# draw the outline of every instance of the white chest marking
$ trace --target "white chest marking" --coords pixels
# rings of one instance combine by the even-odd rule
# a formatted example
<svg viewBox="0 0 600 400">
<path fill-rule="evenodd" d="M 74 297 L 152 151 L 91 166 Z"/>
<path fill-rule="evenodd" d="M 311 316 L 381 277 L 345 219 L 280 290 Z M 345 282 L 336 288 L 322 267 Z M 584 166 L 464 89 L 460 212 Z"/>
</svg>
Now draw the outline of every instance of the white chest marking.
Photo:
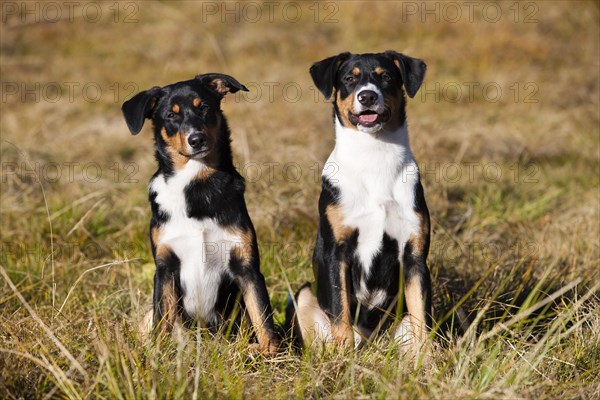
<svg viewBox="0 0 600 400">
<path fill-rule="evenodd" d="M 405 244 L 412 235 L 419 232 L 420 219 L 414 210 L 414 191 L 419 178 L 417 165 L 409 145 L 406 124 L 397 131 L 385 133 L 385 137 L 378 139 L 369 134 L 343 127 L 336 118 L 336 145 L 327 162 L 336 166 L 335 173 L 325 176 L 340 189 L 341 198 L 339 199 L 344 217 L 344 224 L 358 229 L 358 239 L 357 254 L 363 267 L 365 277 L 369 276 L 373 258 L 380 250 L 384 233 L 397 240 L 399 247 L 399 258 L 401 262 Z"/>
<path fill-rule="evenodd" d="M 157 192 L 156 201 L 161 211 L 169 215 L 169 221 L 161 227 L 161 232 L 157 244 L 168 245 L 180 260 L 180 278 L 184 296 L 183 301 L 186 312 L 192 317 L 211 323 L 217 323 L 217 316 L 214 312 L 214 306 L 216 302 L 220 283 L 229 270 L 228 267 L 231 249 L 236 244 L 241 243 L 241 238 L 233 236 L 210 219 L 199 220 L 194 218 L 189 218 L 186 213 L 186 201 L 184 193 L 185 188 L 205 165 L 197 161 L 189 160 L 185 167 L 166 181 L 162 174 L 155 177 L 150 183 L 150 192 Z"/>
</svg>

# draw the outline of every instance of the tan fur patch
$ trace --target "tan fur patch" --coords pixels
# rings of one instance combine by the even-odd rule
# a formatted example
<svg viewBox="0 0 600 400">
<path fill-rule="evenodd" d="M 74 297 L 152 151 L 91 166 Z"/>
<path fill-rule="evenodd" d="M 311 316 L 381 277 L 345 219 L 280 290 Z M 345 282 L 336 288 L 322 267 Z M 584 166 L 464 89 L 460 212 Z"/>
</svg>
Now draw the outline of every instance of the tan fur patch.
<svg viewBox="0 0 600 400">
<path fill-rule="evenodd" d="M 205 167 L 200 170 L 196 176 L 196 179 L 199 180 L 206 180 L 216 172 L 216 170 L 210 167 Z"/>
<path fill-rule="evenodd" d="M 236 227 L 237 228 L 227 228 L 228 233 L 238 238 L 238 243 L 237 241 L 231 250 L 232 254 L 238 259 L 241 260 L 244 265 L 248 266 L 251 264 L 252 260 L 253 235 L 250 229 L 243 230 Z"/>
<path fill-rule="evenodd" d="M 411 245 L 412 254 L 416 255 L 420 255 L 423 253 L 424 249 L 424 242 L 422 234 L 417 235 L 413 234 L 414 235 L 411 235 L 408 241 Z"/>
<path fill-rule="evenodd" d="M 425 323 L 426 320 L 425 315 L 425 301 L 422 295 L 421 286 L 418 277 L 414 277 L 410 281 L 406 283 L 405 290 L 405 300 L 410 319 L 411 324 L 418 339 L 422 341 L 426 339 L 427 335 L 427 329 Z"/>
<path fill-rule="evenodd" d="M 189 158 L 181 154 L 185 153 L 186 145 L 185 138 L 185 134 L 181 133 L 178 133 L 173 136 L 168 136 L 165 127 L 161 131 L 161 135 L 164 140 L 168 146 L 167 151 L 173 162 L 175 170 L 181 170 L 185 165 L 188 162 Z"/>
<path fill-rule="evenodd" d="M 255 291 L 250 288 L 243 293 L 244 302 L 255 332 L 261 349 L 261 351 L 272 354 L 277 351 L 278 344 L 276 340 L 265 326 L 266 316 L 262 310 L 260 310 L 256 296 Z"/>
<path fill-rule="evenodd" d="M 159 227 L 155 226 L 154 226 L 151 231 L 152 243 L 156 246 L 158 246 L 160 238 L 161 231 Z"/>
<path fill-rule="evenodd" d="M 172 249 L 167 245 L 160 244 L 156 246 L 156 252 L 155 252 L 157 260 L 161 260 L 166 258 L 172 251 Z"/>
<path fill-rule="evenodd" d="M 376 67 L 374 70 L 374 71 L 377 75 L 381 75 L 381 74 L 386 71 L 381 67 Z"/>
<path fill-rule="evenodd" d="M 179 113 L 180 109 L 180 106 L 177 104 L 173 104 L 172 109 L 173 112 L 175 113 Z"/>
<path fill-rule="evenodd" d="M 293 323 L 299 325 L 297 328 L 300 332 L 303 344 L 306 345 L 318 344 L 318 342 L 325 342 L 331 340 L 331 324 L 329 319 L 325 313 L 318 304 L 317 299 L 307 286 L 299 292 L 297 298 L 297 302 L 296 317 Z"/>
<path fill-rule="evenodd" d="M 327 219 L 331 226 L 335 240 L 339 243 L 345 240 L 349 236 L 351 235 L 354 229 L 344 224 L 344 216 L 341 209 L 341 206 L 332 204 L 326 207 L 326 213 Z"/>
<path fill-rule="evenodd" d="M 408 241 L 411 243 L 412 249 L 412 253 L 416 255 L 424 255 L 425 249 L 425 239 L 429 232 L 429 227 L 424 218 L 423 214 L 418 214 L 419 219 L 420 223 L 419 228 L 419 233 L 411 235 Z"/>
<path fill-rule="evenodd" d="M 340 290 L 341 314 L 337 319 L 333 321 L 332 328 L 332 334 L 334 341 L 345 345 L 352 344 L 354 339 L 354 334 L 350 317 L 349 297 L 347 281 L 346 281 L 348 265 L 342 261 L 340 264 L 340 278 L 341 286 Z"/>
<path fill-rule="evenodd" d="M 200 98 L 194 98 L 192 102 L 194 107 L 198 107 L 200 104 L 201 103 Z"/>
<path fill-rule="evenodd" d="M 348 128 L 356 129 L 356 126 L 351 123 L 348 118 L 348 113 L 353 111 L 353 96 L 349 95 L 343 100 L 339 91 L 338 90 L 336 97 L 336 104 L 337 104 L 342 123 L 342 125 Z"/>
<path fill-rule="evenodd" d="M 360 69 L 358 67 L 354 67 L 351 72 L 352 72 L 352 74 L 356 76 L 360 75 Z"/>
</svg>

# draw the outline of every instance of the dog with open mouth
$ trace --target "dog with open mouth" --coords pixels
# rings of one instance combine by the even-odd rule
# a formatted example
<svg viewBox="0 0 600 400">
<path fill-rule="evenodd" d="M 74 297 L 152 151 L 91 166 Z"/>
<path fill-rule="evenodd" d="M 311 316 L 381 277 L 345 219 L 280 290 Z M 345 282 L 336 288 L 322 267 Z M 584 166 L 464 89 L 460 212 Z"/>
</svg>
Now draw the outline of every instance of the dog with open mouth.
<svg viewBox="0 0 600 400">
<path fill-rule="evenodd" d="M 310 73 L 315 85 L 326 98 L 332 98 L 336 143 L 323 172 L 321 194 L 319 200 L 319 225 L 313 257 L 314 284 L 306 283 L 288 303 L 287 320 L 297 341 L 309 346 L 320 341 L 355 345 L 372 340 L 382 332 L 389 332 L 398 341 L 417 348 L 425 341 L 432 324 L 430 276 L 426 261 L 430 242 L 430 221 L 418 167 L 409 144 L 406 114 L 406 94 L 412 99 L 422 84 L 427 66 L 422 60 L 393 51 L 374 54 L 353 54 L 345 52 L 313 64 Z"/>
</svg>

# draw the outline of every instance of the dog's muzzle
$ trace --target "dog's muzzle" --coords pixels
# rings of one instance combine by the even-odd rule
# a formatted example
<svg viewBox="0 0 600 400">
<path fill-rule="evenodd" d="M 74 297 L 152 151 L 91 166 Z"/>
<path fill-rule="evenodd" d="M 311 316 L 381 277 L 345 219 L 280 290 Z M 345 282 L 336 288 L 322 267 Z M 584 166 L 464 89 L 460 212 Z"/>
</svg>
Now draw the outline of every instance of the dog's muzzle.
<svg viewBox="0 0 600 400">
<path fill-rule="evenodd" d="M 348 112 L 348 119 L 353 125 L 366 128 L 375 128 L 379 125 L 381 125 L 390 119 L 390 112 L 383 106 L 383 102 L 379 95 L 375 90 L 366 89 L 359 92 L 356 96 L 355 108 L 357 105 L 357 113 Z"/>
</svg>

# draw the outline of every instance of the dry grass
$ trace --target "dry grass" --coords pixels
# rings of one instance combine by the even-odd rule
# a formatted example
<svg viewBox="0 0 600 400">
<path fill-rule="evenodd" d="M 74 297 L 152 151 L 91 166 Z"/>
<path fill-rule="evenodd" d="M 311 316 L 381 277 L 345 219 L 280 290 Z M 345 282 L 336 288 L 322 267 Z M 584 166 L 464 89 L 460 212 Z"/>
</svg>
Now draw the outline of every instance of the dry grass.
<svg viewBox="0 0 600 400">
<path fill-rule="evenodd" d="M 65 5 L 62 22 L 50 23 L 55 14 L 42 3 L 26 3 L 34 13 L 21 19 L 10 6 L 22 10 L 22 2 L 2 3 L 1 54 L 2 88 L 0 153 L 2 157 L 0 291 L 0 398 L 330 398 L 596 398 L 600 397 L 599 198 L 600 154 L 599 3 L 555 2 L 523 3 L 501 2 L 502 18 L 493 24 L 494 10 L 479 2 L 470 22 L 467 6 L 459 2 L 463 17 L 454 24 L 447 3 L 427 3 L 439 13 L 421 16 L 423 2 L 354 2 L 322 4 L 316 23 L 313 3 L 294 3 L 304 14 L 294 24 L 282 17 L 283 2 L 275 10 L 272 23 L 265 8 L 258 23 L 246 3 L 228 3 L 229 9 L 239 6 L 242 15 L 223 14 L 224 3 L 120 2 L 117 16 L 111 3 L 99 3 L 104 14 L 96 24 L 78 6 L 71 22 Z M 429 260 L 435 287 L 435 307 L 439 326 L 430 355 L 415 362 L 384 345 L 344 354 L 329 350 L 299 356 L 288 352 L 270 360 L 250 355 L 245 337 L 229 340 L 191 331 L 153 347 L 139 345 L 136 324 L 150 303 L 153 268 L 147 236 L 146 182 L 155 170 L 149 129 L 131 138 L 120 114 L 120 105 L 131 92 L 130 81 L 139 91 L 212 71 L 229 73 L 254 90 L 245 97 L 230 97 L 223 106 L 233 131 L 235 157 L 248 181 L 247 202 L 261 242 L 262 264 L 278 321 L 282 321 L 288 285 L 294 288 L 312 277 L 310 258 L 316 227 L 320 170 L 333 144 L 330 105 L 316 95 L 307 72 L 310 63 L 341 51 L 369 52 L 393 49 L 425 59 L 429 67 L 424 89 L 409 105 L 411 141 L 421 168 L 434 228 Z M 97 85 L 103 91 L 97 102 L 88 101 Z M 54 82 L 61 86 L 62 97 L 54 102 Z M 338 22 L 323 22 L 331 10 Z M 470 99 L 467 84 L 478 84 Z M 137 22 L 123 22 L 130 11 Z M 296 102 L 294 86 L 303 90 Z M 523 22 L 532 11 L 535 22 Z M 456 86 L 463 94 L 454 102 Z M 495 86 L 503 91 L 496 101 Z"/>
</svg>

